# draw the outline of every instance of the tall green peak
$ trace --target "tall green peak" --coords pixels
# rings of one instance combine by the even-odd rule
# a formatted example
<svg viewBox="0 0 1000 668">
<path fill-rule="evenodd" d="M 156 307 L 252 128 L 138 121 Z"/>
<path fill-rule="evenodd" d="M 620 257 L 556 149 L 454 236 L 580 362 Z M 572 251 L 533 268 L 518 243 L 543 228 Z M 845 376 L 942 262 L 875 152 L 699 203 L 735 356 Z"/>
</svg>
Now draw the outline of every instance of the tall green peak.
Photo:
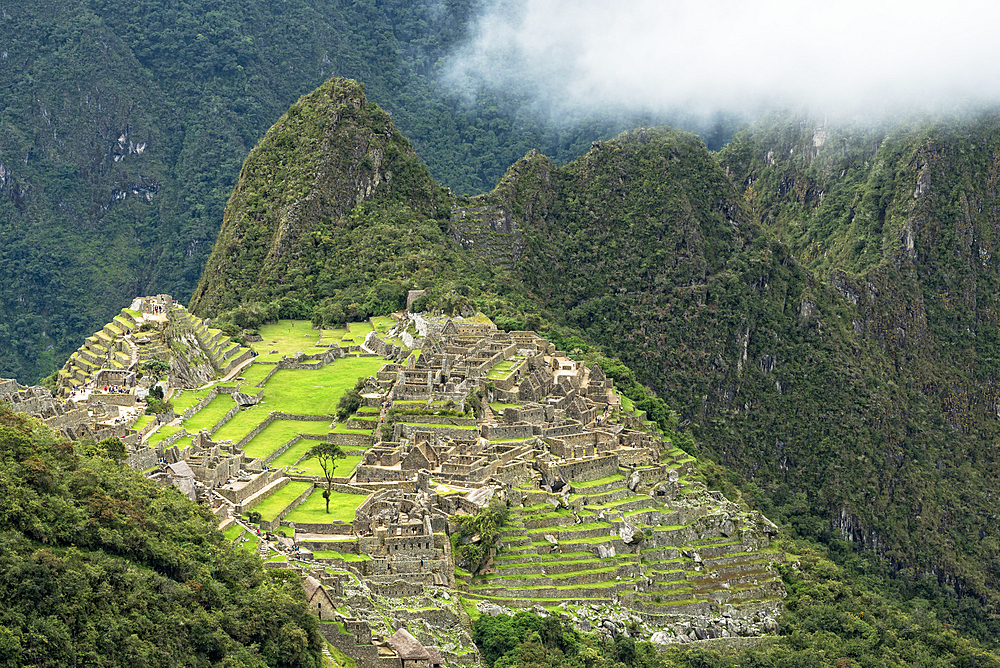
<svg viewBox="0 0 1000 668">
<path fill-rule="evenodd" d="M 365 98 L 364 85 L 352 80 L 334 78 L 301 99 L 284 114 L 249 154 L 227 207 L 219 237 L 191 303 L 192 311 L 205 314 L 231 309 L 243 303 L 268 302 L 281 297 L 300 300 L 310 305 L 353 282 L 372 283 L 384 276 L 420 281 L 420 271 L 430 268 L 434 275 L 452 260 L 436 255 L 409 267 L 402 267 L 408 257 L 443 244 L 450 210 L 450 194 L 436 183 L 385 111 Z"/>
</svg>

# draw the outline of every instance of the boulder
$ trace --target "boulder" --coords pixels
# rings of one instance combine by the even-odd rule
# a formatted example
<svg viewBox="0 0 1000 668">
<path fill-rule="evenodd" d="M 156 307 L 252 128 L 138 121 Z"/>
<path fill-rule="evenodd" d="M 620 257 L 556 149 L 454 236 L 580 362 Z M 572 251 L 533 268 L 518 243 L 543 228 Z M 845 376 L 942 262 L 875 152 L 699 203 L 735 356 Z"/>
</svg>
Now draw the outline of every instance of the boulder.
<svg viewBox="0 0 1000 668">
<path fill-rule="evenodd" d="M 651 636 L 650 641 L 655 644 L 667 644 L 673 642 L 674 636 L 666 631 L 658 631 Z"/>
<path fill-rule="evenodd" d="M 616 556 L 616 553 L 613 545 L 598 544 L 595 548 L 595 553 L 598 558 L 612 558 Z"/>
</svg>

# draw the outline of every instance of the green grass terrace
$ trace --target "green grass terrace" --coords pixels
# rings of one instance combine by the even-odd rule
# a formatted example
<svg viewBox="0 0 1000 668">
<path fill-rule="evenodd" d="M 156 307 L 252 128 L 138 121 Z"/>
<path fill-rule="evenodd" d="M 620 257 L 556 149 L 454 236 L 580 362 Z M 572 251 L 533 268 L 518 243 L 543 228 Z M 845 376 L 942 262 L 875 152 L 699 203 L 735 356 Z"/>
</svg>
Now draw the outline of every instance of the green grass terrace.
<svg viewBox="0 0 1000 668">
<path fill-rule="evenodd" d="M 494 366 L 490 371 L 488 375 L 488 379 L 501 379 L 506 377 L 521 364 L 524 358 L 520 357 L 516 357 L 502 362 L 501 362 Z"/>
<path fill-rule="evenodd" d="M 346 522 L 353 522 L 355 510 L 364 502 L 367 496 L 359 494 L 348 494 L 332 491 L 330 499 L 330 513 L 325 513 L 325 502 L 322 489 L 317 488 L 306 500 L 283 519 L 294 522 L 317 524 L 330 523 L 335 520 Z"/>
<path fill-rule="evenodd" d="M 281 320 L 276 323 L 262 325 L 258 331 L 263 340 L 255 344 L 255 349 L 260 353 L 259 360 L 270 361 L 270 351 L 277 350 L 277 359 L 281 359 L 281 355 L 289 355 L 297 352 L 312 353 L 317 351 L 313 350 L 318 342 L 328 343 L 337 341 L 346 330 L 326 329 L 321 332 L 312 328 L 310 320 Z"/>
<path fill-rule="evenodd" d="M 231 396 L 226 394 L 219 394 L 206 406 L 197 412 L 190 418 L 184 421 L 183 425 L 190 433 L 194 434 L 203 429 L 207 429 L 213 426 L 217 423 L 225 416 L 227 412 L 233 409 L 236 405 Z"/>
<path fill-rule="evenodd" d="M 262 403 L 267 404 L 271 410 L 281 410 L 288 413 L 311 415 L 331 415 L 335 413 L 338 402 L 345 392 L 354 386 L 358 379 L 375 374 L 386 362 L 380 358 L 370 357 L 348 357 L 338 359 L 318 370 L 298 369 L 282 369 L 277 371 L 265 386 L 265 398 Z"/>
<path fill-rule="evenodd" d="M 246 455 L 250 457 L 260 458 L 268 456 L 297 435 L 303 434 L 318 435 L 325 435 L 329 430 L 329 421 L 275 420 L 256 436 L 247 443 L 244 450 Z M 308 440 L 303 440 L 295 446 L 305 443 L 310 446 L 318 444 L 318 441 Z"/>
<path fill-rule="evenodd" d="M 291 481 L 280 488 L 265 499 L 250 509 L 261 514 L 261 519 L 265 521 L 272 521 L 293 501 L 301 494 L 314 485 L 309 482 L 301 482 Z"/>
</svg>

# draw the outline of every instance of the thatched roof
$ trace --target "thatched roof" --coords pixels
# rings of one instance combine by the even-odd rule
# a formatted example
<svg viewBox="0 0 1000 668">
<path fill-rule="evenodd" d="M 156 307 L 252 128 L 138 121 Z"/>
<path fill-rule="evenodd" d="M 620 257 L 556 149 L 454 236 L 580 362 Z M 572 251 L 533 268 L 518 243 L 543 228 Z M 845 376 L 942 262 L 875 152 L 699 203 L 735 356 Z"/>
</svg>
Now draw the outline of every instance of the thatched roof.
<svg viewBox="0 0 1000 668">
<path fill-rule="evenodd" d="M 439 665 L 443 665 L 442 657 L 439 649 L 435 646 L 426 646 L 424 647 L 429 657 L 429 664 L 432 666 Z"/>
<path fill-rule="evenodd" d="M 193 471 L 185 460 L 181 460 L 167 466 L 168 470 L 174 475 L 180 477 L 191 478 L 195 477 Z"/>
<path fill-rule="evenodd" d="M 304 583 L 304 587 L 306 594 L 307 601 L 311 601 L 314 595 L 322 586 L 320 582 L 311 576 L 306 576 Z"/>
<path fill-rule="evenodd" d="M 429 654 L 421 643 L 404 629 L 400 628 L 386 641 L 390 646 L 402 660 L 429 660 Z"/>
</svg>

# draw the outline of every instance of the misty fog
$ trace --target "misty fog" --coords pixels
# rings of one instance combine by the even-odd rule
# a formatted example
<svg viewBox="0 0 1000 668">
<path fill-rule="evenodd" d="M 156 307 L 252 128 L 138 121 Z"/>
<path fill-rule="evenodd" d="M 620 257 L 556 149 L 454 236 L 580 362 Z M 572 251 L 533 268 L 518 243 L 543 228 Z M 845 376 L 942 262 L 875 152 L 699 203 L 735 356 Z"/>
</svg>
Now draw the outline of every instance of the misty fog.
<svg viewBox="0 0 1000 668">
<path fill-rule="evenodd" d="M 883 114 L 917 110 L 950 112 L 970 104 L 994 103 L 1000 96 L 1000 62 L 991 33 L 1000 16 L 1000 3 L 963 0 L 947 3 L 845 1 L 813 3 L 784 0 L 624 0 L 615 3 L 590 0 L 494 0 L 470 28 L 470 39 L 451 59 L 447 80 L 458 89 L 472 90 L 482 86 L 527 92 L 538 106 L 554 116 L 617 110 L 696 113 L 745 113 L 775 107 L 839 116 Z"/>
</svg>

